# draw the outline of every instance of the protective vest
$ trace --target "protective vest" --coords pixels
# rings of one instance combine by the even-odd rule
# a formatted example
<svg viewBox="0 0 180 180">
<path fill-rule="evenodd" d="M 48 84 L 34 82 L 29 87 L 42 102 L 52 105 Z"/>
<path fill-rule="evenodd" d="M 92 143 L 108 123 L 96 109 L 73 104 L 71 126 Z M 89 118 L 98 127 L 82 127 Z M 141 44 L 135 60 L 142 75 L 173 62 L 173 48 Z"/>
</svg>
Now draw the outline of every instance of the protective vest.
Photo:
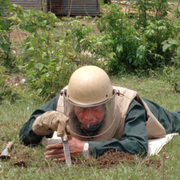
<svg viewBox="0 0 180 180">
<path fill-rule="evenodd" d="M 117 138 L 115 139 L 121 140 L 124 129 L 124 125 L 129 106 L 130 106 L 131 102 L 135 99 L 145 107 L 147 117 L 146 126 L 146 127 L 148 135 L 148 139 L 152 139 L 164 137 L 166 134 L 164 127 L 163 127 L 152 113 L 146 104 L 140 97 L 137 92 L 126 88 L 121 87 L 113 86 L 113 89 L 115 89 L 117 93 L 115 99 L 113 106 L 114 106 L 114 111 L 110 112 L 106 115 L 105 122 L 100 129 L 98 135 L 91 137 L 82 137 L 77 135 L 79 130 L 80 129 L 76 126 L 71 126 L 71 128 L 68 128 L 71 135 L 83 141 L 107 141 L 112 139 L 113 138 Z M 58 101 L 57 108 L 56 110 L 61 113 L 65 114 L 64 109 L 64 100 L 63 96 L 60 96 Z M 69 123 L 73 123 L 73 119 L 70 119 Z"/>
<path fill-rule="evenodd" d="M 146 111 L 147 119 L 146 123 L 146 127 L 148 134 L 148 139 L 152 139 L 161 138 L 165 136 L 166 134 L 165 128 L 162 126 L 158 120 L 152 113 L 147 105 L 141 98 L 136 91 L 130 90 L 126 88 L 120 87 L 115 87 L 114 85 L 114 88 L 120 91 L 120 95 L 118 99 L 119 102 L 118 102 L 120 110 L 120 111 L 122 114 L 123 119 L 127 118 L 126 117 L 127 112 L 130 105 L 133 100 L 135 99 L 144 106 L 144 107 Z"/>
</svg>

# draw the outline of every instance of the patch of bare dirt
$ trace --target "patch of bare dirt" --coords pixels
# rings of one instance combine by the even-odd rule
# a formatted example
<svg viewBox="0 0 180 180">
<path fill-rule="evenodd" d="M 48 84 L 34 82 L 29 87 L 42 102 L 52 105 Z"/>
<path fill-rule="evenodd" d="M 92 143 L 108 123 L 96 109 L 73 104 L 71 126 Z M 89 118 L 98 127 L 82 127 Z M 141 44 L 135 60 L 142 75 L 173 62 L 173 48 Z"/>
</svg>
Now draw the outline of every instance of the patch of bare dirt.
<svg viewBox="0 0 180 180">
<path fill-rule="evenodd" d="M 157 169 L 158 169 L 161 167 L 161 163 L 159 159 L 150 159 L 149 157 L 141 158 L 139 156 L 128 153 L 117 151 L 111 149 L 107 151 L 103 155 L 96 159 L 92 157 L 91 157 L 88 159 L 80 158 L 82 159 L 75 157 L 77 158 L 72 158 L 72 164 L 75 165 L 82 165 L 100 168 L 100 169 L 104 168 L 108 168 L 115 167 L 120 164 L 123 163 L 123 164 L 131 166 L 131 165 L 142 166 L 152 166 Z M 31 166 L 31 163 L 35 161 L 36 159 L 37 158 L 33 155 L 28 154 L 30 153 L 17 153 L 16 151 L 12 153 L 11 152 L 11 157 L 8 159 L 12 159 L 12 164 L 13 166 L 27 168 Z M 53 160 L 54 161 L 52 161 L 48 163 L 48 161 L 42 161 L 45 163 L 44 166 L 48 166 L 50 167 L 54 165 L 52 164 L 57 162 Z"/>
<path fill-rule="evenodd" d="M 22 160 L 18 161 L 19 162 L 12 164 L 15 166 L 27 168 L 27 162 L 23 160 Z"/>
<path fill-rule="evenodd" d="M 28 32 L 16 31 L 12 31 L 10 34 L 10 38 L 17 42 L 22 41 L 25 39 L 26 39 L 26 38 L 29 33 Z"/>
<path fill-rule="evenodd" d="M 101 156 L 100 157 L 96 159 L 90 158 L 83 161 L 81 159 L 81 161 L 79 160 L 73 161 L 73 164 L 82 164 L 90 166 L 96 166 L 100 168 L 107 168 L 116 166 L 122 163 L 128 164 L 135 165 L 135 164 L 140 166 L 144 165 L 149 166 L 153 166 L 158 169 L 159 167 L 160 169 L 161 164 L 160 160 L 153 159 L 149 159 L 148 157 L 142 159 L 136 155 L 131 155 L 133 154 L 117 151 L 110 149 Z"/>
<path fill-rule="evenodd" d="M 12 85 L 16 86 L 20 84 L 21 82 L 23 84 L 25 80 L 23 77 L 24 76 L 19 76 L 15 77 L 9 77 L 7 80 L 6 78 L 5 85 L 9 85 L 12 86 Z"/>
<path fill-rule="evenodd" d="M 9 35 L 10 35 L 11 47 L 11 48 L 13 52 L 13 53 L 17 53 L 18 51 L 18 47 L 17 43 L 21 43 L 22 41 L 26 39 L 29 33 L 24 31 L 24 32 L 19 30 L 16 26 L 12 28 L 12 30 Z"/>
</svg>

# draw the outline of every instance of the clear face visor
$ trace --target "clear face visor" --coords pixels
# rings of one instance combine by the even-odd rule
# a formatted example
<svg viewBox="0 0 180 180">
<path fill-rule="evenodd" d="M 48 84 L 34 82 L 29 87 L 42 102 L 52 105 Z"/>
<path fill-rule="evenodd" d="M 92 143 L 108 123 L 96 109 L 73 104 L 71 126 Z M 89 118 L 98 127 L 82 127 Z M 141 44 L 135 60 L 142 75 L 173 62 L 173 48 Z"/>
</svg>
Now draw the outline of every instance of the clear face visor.
<svg viewBox="0 0 180 180">
<path fill-rule="evenodd" d="M 87 105 L 79 105 L 72 102 L 67 98 L 66 94 L 66 90 L 65 89 L 63 93 L 64 99 L 64 112 L 66 116 L 70 118 L 69 123 L 70 131 L 77 136 L 84 138 L 91 137 L 89 138 L 95 137 L 107 130 L 111 125 L 112 124 L 114 119 L 115 119 L 115 97 L 116 93 L 115 89 L 113 92 L 113 96 L 109 99 L 103 102 L 96 104 L 85 106 Z"/>
</svg>

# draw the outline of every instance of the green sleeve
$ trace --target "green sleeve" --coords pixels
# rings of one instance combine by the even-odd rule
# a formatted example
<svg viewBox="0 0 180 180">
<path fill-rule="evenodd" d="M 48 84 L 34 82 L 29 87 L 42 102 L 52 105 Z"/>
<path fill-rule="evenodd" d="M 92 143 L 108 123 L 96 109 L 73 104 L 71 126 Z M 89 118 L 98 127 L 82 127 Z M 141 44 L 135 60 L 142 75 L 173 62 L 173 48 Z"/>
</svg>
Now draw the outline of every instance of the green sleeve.
<svg viewBox="0 0 180 180">
<path fill-rule="evenodd" d="M 111 148 L 120 151 L 127 152 L 133 154 L 138 154 L 144 156 L 148 155 L 147 154 L 148 146 L 148 138 L 146 128 L 146 113 L 144 107 L 139 103 L 135 100 L 134 100 L 129 107 L 125 121 L 124 131 L 121 140 L 114 139 L 107 141 L 100 142 L 96 142 L 90 141 L 89 144 L 90 150 L 90 154 L 94 156 L 99 156 L 103 155 L 104 152 Z"/>
<path fill-rule="evenodd" d="M 44 105 L 42 106 L 38 109 L 33 112 L 29 119 L 23 126 L 20 131 L 19 135 L 20 141 L 21 141 L 26 145 L 32 144 L 36 144 L 40 143 L 41 140 L 43 136 L 40 136 L 36 134 L 32 131 L 32 125 L 36 118 L 44 113 L 48 111 L 55 110 L 56 110 L 57 104 L 58 99 L 60 94 L 59 93 L 56 97 L 49 101 Z M 48 136 L 50 137 L 53 135 L 51 134 Z"/>
<path fill-rule="evenodd" d="M 162 107 L 157 104 L 156 103 L 144 98 L 142 98 L 144 101 L 148 106 L 150 110 L 153 114 L 158 120 L 165 129 L 166 130 L 166 134 L 180 132 L 180 111 L 172 112 L 171 112 L 166 109 Z"/>
</svg>

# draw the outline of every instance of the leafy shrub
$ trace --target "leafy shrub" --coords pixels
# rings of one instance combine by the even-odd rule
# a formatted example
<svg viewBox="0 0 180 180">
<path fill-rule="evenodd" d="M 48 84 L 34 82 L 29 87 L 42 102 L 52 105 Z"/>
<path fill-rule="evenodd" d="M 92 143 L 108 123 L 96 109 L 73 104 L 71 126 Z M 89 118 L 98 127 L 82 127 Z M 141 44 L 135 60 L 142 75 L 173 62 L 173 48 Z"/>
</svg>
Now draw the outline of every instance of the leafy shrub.
<svg viewBox="0 0 180 180">
<path fill-rule="evenodd" d="M 19 20 L 17 17 L 17 12 L 22 11 L 22 8 L 14 5 L 10 4 L 9 0 L 5 1 L 0 1 L 0 64 L 5 66 L 11 70 L 11 69 L 15 67 L 14 64 L 15 57 L 12 52 L 11 45 L 10 34 L 12 30 L 13 26 L 18 25 L 19 21 Z"/>
<path fill-rule="evenodd" d="M 139 0 L 135 2 L 139 14 L 131 19 L 128 13 L 121 12 L 121 7 L 116 3 L 109 5 L 105 5 L 107 12 L 96 19 L 98 31 L 93 31 L 93 29 L 80 22 L 78 18 L 64 18 L 60 20 L 52 13 L 45 13 L 41 11 L 33 10 L 22 10 L 22 7 L 9 5 L 9 1 L 0 1 L 0 64 L 12 68 L 16 62 L 19 69 L 25 73 L 27 82 L 31 91 L 35 90 L 36 94 L 44 99 L 48 99 L 54 96 L 62 88 L 66 85 L 71 74 L 78 66 L 89 64 L 97 65 L 114 74 L 125 72 L 133 72 L 140 74 L 147 69 L 153 69 L 167 65 L 172 63 L 171 59 L 177 55 L 179 32 L 179 19 L 176 18 L 172 19 L 164 18 L 167 9 L 166 0 L 156 2 Z M 19 49 L 22 53 L 15 56 L 11 52 L 10 32 L 15 24 L 22 30 L 30 33 Z M 146 14 L 146 10 L 152 10 L 161 11 L 155 16 L 150 16 Z M 4 16 L 5 12 L 1 6 L 8 7 L 7 16 Z M 157 9 L 162 5 L 163 9 Z M 87 17 L 83 20 L 88 21 Z"/>
<path fill-rule="evenodd" d="M 163 66 L 168 64 L 171 62 L 171 58 L 176 54 L 174 53 L 178 46 L 175 47 L 173 51 L 172 51 L 168 47 L 165 52 L 164 49 L 164 44 L 166 44 L 167 45 L 169 40 L 173 42 L 178 40 L 180 30 L 179 23 L 180 23 L 179 19 L 171 17 L 169 18 L 167 17 L 168 13 L 169 10 L 170 12 L 170 7 L 167 1 L 168 0 L 147 1 L 141 0 L 139 0 L 134 2 L 134 9 L 137 10 L 138 17 L 135 21 L 135 28 L 139 30 L 146 40 L 148 42 L 146 46 L 147 51 L 146 55 L 151 69 L 153 68 L 154 69 L 158 67 L 163 67 Z"/>
<path fill-rule="evenodd" d="M 147 57 L 148 55 L 148 60 L 151 65 L 152 68 L 161 67 L 170 63 L 171 59 L 172 56 L 173 58 L 174 52 L 175 51 L 171 51 L 168 47 L 166 51 L 163 50 L 164 43 L 166 43 L 170 39 L 175 42 L 178 37 L 179 30 L 180 30 L 178 26 L 172 26 L 172 20 L 171 20 L 167 18 L 162 19 L 164 20 L 147 21 L 147 25 L 145 29 L 144 30 L 144 36 L 146 37 L 146 41 L 148 42 L 147 46 L 148 52 Z M 178 47 L 177 45 L 174 50 Z"/>
<path fill-rule="evenodd" d="M 117 4 L 113 4 L 109 6 L 104 6 L 108 12 L 104 14 L 99 18 L 97 18 L 97 26 L 100 32 L 99 43 L 101 43 L 100 52 L 105 52 L 104 54 L 108 55 L 110 59 L 109 71 L 114 74 L 121 73 L 124 71 L 131 72 L 137 72 L 143 69 L 155 69 L 158 67 L 162 67 L 170 63 L 172 58 L 175 54 L 176 50 L 178 46 L 173 46 L 174 48 L 172 52 L 168 47 L 166 51 L 163 51 L 164 43 L 167 44 L 169 40 L 173 42 L 178 40 L 180 30 L 179 23 L 180 22 L 176 17 L 174 20 L 166 18 L 163 13 L 166 9 L 165 2 L 164 0 L 163 3 L 164 11 L 163 8 L 160 16 L 160 14 L 156 17 L 152 17 L 146 16 L 146 18 L 142 19 L 143 23 L 140 23 L 138 18 L 136 16 L 132 21 L 129 17 L 128 13 L 121 12 L 121 7 Z M 141 10 L 139 11 L 145 14 L 146 10 L 153 10 L 150 8 L 155 7 L 160 5 L 155 3 L 145 7 L 145 10 Z M 138 23 L 140 24 L 137 26 Z M 140 1 L 137 2 L 140 3 Z"/>
<path fill-rule="evenodd" d="M 41 11 L 27 11 L 21 19 L 25 18 L 24 23 L 20 27 L 24 30 L 31 32 L 27 38 L 24 42 L 22 47 L 23 51 L 21 58 L 23 58 L 23 62 L 18 67 L 26 73 L 26 82 L 29 83 L 30 90 L 35 90 L 37 95 L 43 98 L 48 99 L 56 95 L 68 82 L 70 76 L 75 69 L 80 65 L 85 64 L 81 61 L 82 59 L 80 41 L 84 38 L 85 34 L 92 30 L 84 25 L 80 24 L 78 20 L 74 19 L 74 20 L 66 18 L 62 21 L 56 17 L 52 12 L 47 14 Z"/>
<path fill-rule="evenodd" d="M 110 67 L 109 71 L 113 73 L 116 73 L 128 70 L 131 70 L 135 68 L 144 66 L 147 60 L 145 54 L 146 54 L 146 50 L 145 46 L 146 44 L 145 40 L 141 34 L 137 31 L 128 19 L 126 15 L 126 14 L 120 11 L 121 7 L 116 4 L 112 4 L 111 6 L 103 6 L 106 8 L 108 13 L 104 14 L 99 18 L 97 18 L 97 26 L 100 32 L 101 40 L 102 38 L 101 45 L 102 43 L 101 51 L 105 52 L 111 55 L 110 58 L 111 58 L 110 63 Z"/>
</svg>

